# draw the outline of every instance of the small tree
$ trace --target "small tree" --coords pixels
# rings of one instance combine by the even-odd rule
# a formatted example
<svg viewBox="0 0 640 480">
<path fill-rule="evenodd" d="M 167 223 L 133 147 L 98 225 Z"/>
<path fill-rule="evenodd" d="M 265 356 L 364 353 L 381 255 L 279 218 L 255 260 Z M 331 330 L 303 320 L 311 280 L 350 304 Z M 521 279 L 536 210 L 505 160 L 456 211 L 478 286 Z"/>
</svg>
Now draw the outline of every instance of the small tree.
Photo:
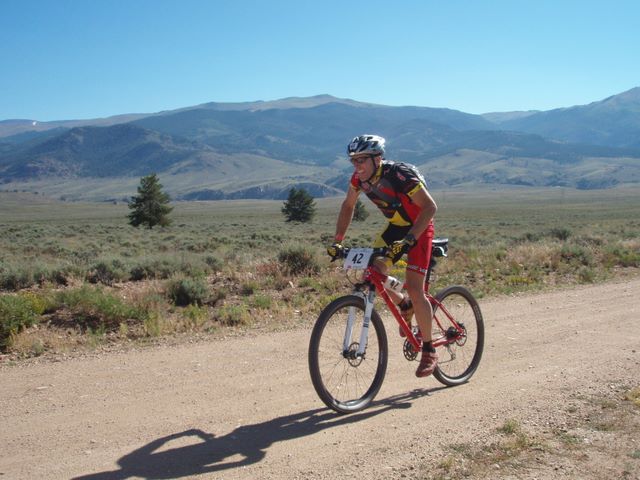
<svg viewBox="0 0 640 480">
<path fill-rule="evenodd" d="M 353 218 L 354 221 L 364 221 L 369 216 L 369 212 L 367 212 L 365 208 L 363 203 L 362 203 L 359 198 L 356 203 Z"/>
<path fill-rule="evenodd" d="M 284 203 L 282 211 L 288 221 L 310 222 L 315 214 L 315 203 L 312 196 L 304 189 L 290 188 L 288 199 Z"/>
<path fill-rule="evenodd" d="M 162 186 L 159 182 L 157 175 L 155 173 L 141 178 L 137 196 L 133 196 L 128 204 L 131 211 L 128 216 L 130 224 L 135 227 L 142 225 L 146 225 L 149 229 L 156 225 L 165 226 L 169 225 L 171 221 L 168 217 L 173 208 L 168 205 L 170 199 L 169 195 L 162 191 Z"/>
</svg>

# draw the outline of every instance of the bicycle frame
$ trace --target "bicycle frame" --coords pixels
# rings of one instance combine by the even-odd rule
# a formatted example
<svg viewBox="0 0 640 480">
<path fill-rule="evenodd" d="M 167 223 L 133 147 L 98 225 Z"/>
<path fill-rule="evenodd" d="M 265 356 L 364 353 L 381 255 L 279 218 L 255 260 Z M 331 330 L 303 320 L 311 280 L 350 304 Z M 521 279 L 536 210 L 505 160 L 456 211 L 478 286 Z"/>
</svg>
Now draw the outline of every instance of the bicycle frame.
<svg viewBox="0 0 640 480">
<path fill-rule="evenodd" d="M 369 266 L 365 271 L 363 282 L 376 287 L 369 290 L 368 295 L 363 295 L 365 303 L 365 316 L 357 355 L 360 356 L 364 354 L 367 344 L 368 330 L 376 292 L 380 295 L 405 334 L 407 339 L 418 353 L 423 348 L 420 341 L 402 317 L 398 308 L 393 302 L 384 287 L 384 283 L 388 276 L 380 272 L 374 266 Z M 456 330 L 455 332 L 445 331 L 445 335 L 432 341 L 434 348 L 451 343 L 464 334 L 464 330 L 442 304 L 428 292 L 429 284 L 425 282 L 425 295 L 434 308 L 433 321 L 437 323 L 440 330 L 444 331 L 442 324 L 436 315 L 436 311 L 444 314 Z M 344 339 L 343 351 L 348 351 L 349 347 L 348 343 L 352 333 L 353 325 L 352 312 L 350 312 Z"/>
</svg>

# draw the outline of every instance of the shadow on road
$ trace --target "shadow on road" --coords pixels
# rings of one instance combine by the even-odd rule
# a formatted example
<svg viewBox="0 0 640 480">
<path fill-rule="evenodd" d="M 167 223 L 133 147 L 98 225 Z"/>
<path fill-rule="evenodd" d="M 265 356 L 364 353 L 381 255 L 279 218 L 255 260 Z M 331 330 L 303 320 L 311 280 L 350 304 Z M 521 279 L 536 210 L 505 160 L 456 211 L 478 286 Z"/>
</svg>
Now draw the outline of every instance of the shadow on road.
<svg viewBox="0 0 640 480">
<path fill-rule="evenodd" d="M 119 470 L 103 472 L 76 477 L 72 480 L 114 480 L 138 477 L 149 479 L 170 479 L 225 470 L 257 463 L 265 457 L 267 448 L 275 443 L 315 434 L 325 429 L 362 421 L 392 410 L 410 408 L 411 400 L 425 396 L 444 387 L 429 389 L 417 389 L 411 392 L 386 398 L 375 402 L 365 411 L 344 416 L 338 415 L 328 409 L 317 409 L 277 418 L 261 423 L 239 427 L 222 437 L 196 429 L 188 430 L 157 439 L 142 447 L 118 459 Z M 171 448 L 168 444 L 172 441 L 187 437 L 192 437 L 200 442 L 185 446 Z"/>
</svg>

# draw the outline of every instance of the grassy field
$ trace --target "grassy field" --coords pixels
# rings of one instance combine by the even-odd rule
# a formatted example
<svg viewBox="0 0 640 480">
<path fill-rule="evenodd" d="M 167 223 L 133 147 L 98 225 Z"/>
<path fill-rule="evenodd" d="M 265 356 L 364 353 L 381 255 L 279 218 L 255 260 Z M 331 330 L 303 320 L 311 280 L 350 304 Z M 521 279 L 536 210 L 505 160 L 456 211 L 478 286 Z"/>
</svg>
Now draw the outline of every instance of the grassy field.
<svg viewBox="0 0 640 480">
<path fill-rule="evenodd" d="M 349 290 L 349 285 L 343 273 L 327 260 L 324 249 L 332 240 L 340 198 L 318 200 L 315 221 L 305 224 L 286 223 L 280 211 L 281 201 L 176 202 L 170 228 L 136 229 L 126 223 L 126 204 L 90 204 L 50 201 L 42 196 L 25 193 L 0 193 L 0 350 L 25 355 L 68 349 L 87 342 L 99 344 L 109 340 L 152 337 L 179 332 L 215 332 L 227 327 L 277 328 L 313 318 L 330 299 Z M 450 190 L 433 192 L 439 206 L 435 235 L 450 238 L 450 256 L 438 263 L 435 289 L 454 283 L 465 284 L 479 297 L 599 281 L 619 275 L 636 275 L 640 264 L 640 189 L 588 191 L 525 188 L 506 190 Z M 353 223 L 344 244 L 368 245 L 385 224 L 382 217 L 366 199 L 369 220 Z"/>
</svg>

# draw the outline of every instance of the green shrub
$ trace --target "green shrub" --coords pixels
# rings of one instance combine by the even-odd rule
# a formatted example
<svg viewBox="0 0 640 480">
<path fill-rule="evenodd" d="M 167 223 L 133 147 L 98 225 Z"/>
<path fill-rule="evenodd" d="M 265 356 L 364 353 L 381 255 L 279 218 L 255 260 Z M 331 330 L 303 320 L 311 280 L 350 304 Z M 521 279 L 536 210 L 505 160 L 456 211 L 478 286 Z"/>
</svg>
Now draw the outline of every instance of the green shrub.
<svg viewBox="0 0 640 480">
<path fill-rule="evenodd" d="M 46 313 L 51 313 L 57 310 L 60 306 L 60 304 L 56 297 L 55 293 L 48 291 L 37 292 L 39 293 L 29 292 L 22 292 L 17 295 L 30 304 L 31 308 L 36 315 L 42 315 Z"/>
<path fill-rule="evenodd" d="M 298 285 L 300 288 L 304 288 L 317 292 L 321 292 L 324 288 L 321 282 L 321 279 L 317 277 L 304 277 L 299 280 Z"/>
<path fill-rule="evenodd" d="M 74 318 L 80 322 L 82 327 L 92 330 L 98 330 L 105 329 L 111 331 L 118 329 L 120 324 L 129 320 L 143 320 L 146 314 L 145 310 L 128 304 L 118 297 L 105 292 L 101 289 L 85 286 L 79 288 L 65 291 L 59 293 L 59 301 L 73 311 Z"/>
<path fill-rule="evenodd" d="M 168 305 L 164 296 L 157 293 L 149 293 L 136 301 L 136 308 L 144 313 L 144 317 L 142 320 L 142 324 L 144 332 L 147 336 L 155 337 L 160 335 L 164 332 L 167 325 L 165 312 Z"/>
<path fill-rule="evenodd" d="M 188 305 L 182 312 L 184 318 L 189 328 L 196 329 L 200 329 L 207 319 L 208 317 L 208 312 L 206 307 L 202 307 L 195 305 Z"/>
<path fill-rule="evenodd" d="M 87 280 L 92 283 L 102 283 L 108 285 L 112 285 L 114 282 L 127 280 L 129 277 L 124 264 L 120 259 L 113 259 L 111 260 L 104 260 L 97 263 L 91 268 L 87 275 Z"/>
<path fill-rule="evenodd" d="M 130 280 L 135 281 L 140 281 L 145 280 L 150 278 L 154 278 L 150 273 L 149 269 L 142 265 L 135 265 L 130 271 Z"/>
<path fill-rule="evenodd" d="M 258 282 L 257 282 L 253 280 L 249 280 L 249 281 L 244 282 L 241 286 L 240 290 L 242 295 L 246 295 L 246 296 L 254 294 L 259 288 Z"/>
<path fill-rule="evenodd" d="M 213 290 L 210 295 L 207 299 L 209 304 L 214 305 L 218 302 L 227 298 L 228 293 L 227 289 L 223 287 L 220 287 Z"/>
<path fill-rule="evenodd" d="M 514 419 L 506 419 L 502 426 L 497 429 L 499 432 L 510 435 L 520 432 L 521 427 L 518 421 Z"/>
<path fill-rule="evenodd" d="M 154 259 L 152 260 L 146 260 L 131 268 L 130 273 L 130 279 L 133 281 L 139 281 L 149 279 L 165 279 L 169 278 L 180 270 L 179 264 L 166 259 Z"/>
<path fill-rule="evenodd" d="M 154 337 L 158 337 L 163 333 L 163 329 L 164 323 L 161 316 L 156 311 L 150 312 L 148 316 L 143 320 L 143 324 L 144 330 L 147 336 Z"/>
<path fill-rule="evenodd" d="M 640 267 L 640 250 L 630 248 L 618 245 L 614 245 L 606 249 L 605 254 L 605 262 L 610 265 L 625 267 Z"/>
<path fill-rule="evenodd" d="M 317 262 L 313 253 L 310 249 L 303 246 L 293 246 L 279 252 L 278 259 L 285 269 L 292 275 L 309 274 L 317 274 L 320 270 L 319 264 Z"/>
<path fill-rule="evenodd" d="M 571 230 L 567 228 L 561 227 L 563 228 L 554 228 L 550 230 L 549 235 L 553 238 L 555 238 L 562 241 L 566 241 L 572 234 Z"/>
<path fill-rule="evenodd" d="M 189 261 L 183 260 L 180 264 L 178 272 L 187 277 L 201 277 L 205 276 L 207 268 L 201 263 L 199 264 L 193 261 Z"/>
<path fill-rule="evenodd" d="M 4 351 L 11 345 L 13 336 L 25 328 L 31 326 L 36 323 L 38 316 L 34 311 L 32 303 L 30 299 L 14 295 L 2 295 L 0 298 L 0 351 Z"/>
<path fill-rule="evenodd" d="M 271 297 L 264 295 L 257 295 L 252 298 L 252 299 L 251 303 L 254 308 L 257 308 L 266 310 L 272 307 L 273 302 Z"/>
<path fill-rule="evenodd" d="M 277 290 L 284 290 L 288 285 L 289 280 L 283 271 L 284 269 L 280 262 L 273 260 L 256 266 L 255 271 L 259 279 L 261 279 L 263 288 L 273 288 Z"/>
<path fill-rule="evenodd" d="M 5 266 L 0 272 L 0 288 L 11 291 L 16 291 L 33 286 L 36 283 L 34 278 L 33 271 L 27 268 L 18 268 L 14 266 Z"/>
<path fill-rule="evenodd" d="M 0 289 L 12 291 L 17 291 L 48 282 L 64 285 L 68 284 L 68 278 L 72 275 L 75 270 L 71 265 L 35 265 L 28 263 L 19 266 L 6 264 L 0 267 Z"/>
<path fill-rule="evenodd" d="M 581 283 L 594 283 L 597 277 L 596 273 L 593 268 L 587 267 L 581 267 L 578 272 L 578 278 Z"/>
<path fill-rule="evenodd" d="M 198 305 L 202 305 L 205 301 L 208 294 L 208 286 L 203 278 L 176 278 L 169 281 L 167 288 L 167 294 L 169 299 L 177 306 L 185 306 L 193 304 Z"/>
<path fill-rule="evenodd" d="M 191 256 L 190 260 L 169 258 L 146 259 L 131 268 L 129 275 L 131 280 L 138 281 L 149 279 L 167 279 L 177 274 L 180 274 L 189 277 L 203 276 L 206 270 L 214 270 L 207 262 L 206 266 L 199 261 L 199 257 Z"/>
<path fill-rule="evenodd" d="M 69 283 L 69 279 L 74 276 L 80 278 L 80 271 L 77 267 L 67 266 L 53 266 L 48 275 L 47 280 L 55 284 L 67 286 Z"/>
<path fill-rule="evenodd" d="M 221 270 L 222 270 L 223 265 L 224 265 L 222 260 L 217 257 L 212 256 L 208 256 L 205 258 L 205 262 L 208 266 L 212 272 L 217 272 Z"/>
<path fill-rule="evenodd" d="M 542 234 L 539 232 L 526 232 L 519 237 L 515 238 L 515 242 L 518 243 L 533 243 L 537 242 L 542 238 Z"/>
<path fill-rule="evenodd" d="M 245 305 L 231 305 L 223 307 L 217 312 L 216 317 L 219 322 L 224 325 L 233 326 L 243 325 L 249 323 L 249 314 Z"/>
<path fill-rule="evenodd" d="M 564 245 L 559 253 L 561 257 L 566 263 L 583 265 L 585 266 L 589 266 L 593 264 L 593 257 L 590 251 L 585 248 L 578 245 Z"/>
<path fill-rule="evenodd" d="M 577 244 L 582 245 L 588 247 L 597 247 L 601 246 L 605 244 L 605 240 L 601 238 L 590 236 L 592 235 L 583 235 L 578 237 L 574 240 Z"/>
</svg>

